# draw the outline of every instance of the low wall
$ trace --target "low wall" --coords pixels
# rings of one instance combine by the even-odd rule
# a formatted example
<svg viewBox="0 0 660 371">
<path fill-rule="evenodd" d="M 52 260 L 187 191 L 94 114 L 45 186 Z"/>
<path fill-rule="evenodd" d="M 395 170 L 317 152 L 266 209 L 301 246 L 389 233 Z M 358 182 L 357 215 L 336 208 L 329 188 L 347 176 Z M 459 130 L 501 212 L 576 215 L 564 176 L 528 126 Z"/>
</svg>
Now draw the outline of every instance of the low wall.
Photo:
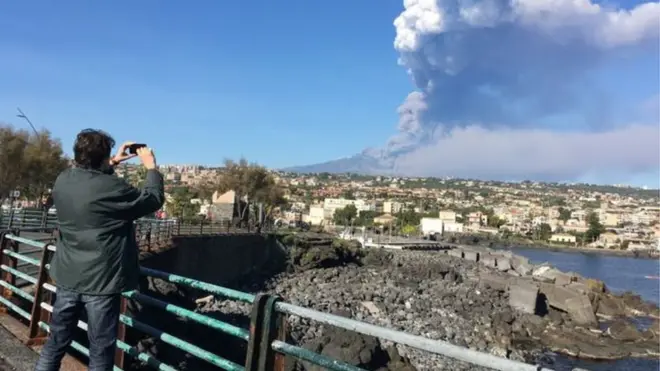
<svg viewBox="0 0 660 371">
<path fill-rule="evenodd" d="M 172 247 L 167 250 L 143 256 L 141 260 L 142 266 L 230 288 L 237 288 L 248 280 L 257 288 L 275 274 L 282 272 L 286 267 L 288 258 L 285 247 L 279 243 L 273 235 L 236 234 L 215 236 L 185 236 L 173 238 Z M 183 339 L 241 365 L 245 361 L 246 343 L 242 340 L 196 323 L 179 318 L 159 308 L 141 304 L 131 300 L 127 309 L 130 315 L 139 320 L 168 333 Z M 183 370 L 205 371 L 218 369 L 205 362 L 190 356 L 180 350 L 132 329 L 127 327 L 127 342 L 149 352 L 161 361 Z M 154 278 L 144 278 L 140 290 L 157 299 L 191 310 L 196 308 L 195 300 L 209 295 L 208 293 L 165 282 Z M 249 323 L 249 318 L 237 315 L 216 317 L 217 319 L 246 328 Z M 126 370 L 142 370 L 139 365 L 127 358 L 128 364 Z"/>
<path fill-rule="evenodd" d="M 208 236 L 194 236 L 174 237 L 171 249 L 143 258 L 141 262 L 143 266 L 223 286 L 231 286 L 231 283 L 242 280 L 251 275 L 260 276 L 273 274 L 281 271 L 285 268 L 287 257 L 284 249 L 273 236 L 250 234 L 238 234 L 234 235 Z"/>
</svg>

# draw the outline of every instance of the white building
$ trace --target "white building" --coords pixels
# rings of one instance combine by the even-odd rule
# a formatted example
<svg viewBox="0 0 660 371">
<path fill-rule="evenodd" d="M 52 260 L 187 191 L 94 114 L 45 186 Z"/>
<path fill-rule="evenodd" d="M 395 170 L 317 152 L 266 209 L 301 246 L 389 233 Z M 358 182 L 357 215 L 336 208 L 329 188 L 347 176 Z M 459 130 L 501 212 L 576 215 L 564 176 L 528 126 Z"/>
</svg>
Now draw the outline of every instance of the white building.
<svg viewBox="0 0 660 371">
<path fill-rule="evenodd" d="M 395 214 L 400 212 L 404 208 L 404 204 L 400 202 L 392 201 L 385 201 L 383 204 L 383 212 L 387 214 Z"/>
<path fill-rule="evenodd" d="M 453 221 L 443 221 L 443 232 L 446 233 L 463 233 L 464 231 L 464 224 Z"/>
<path fill-rule="evenodd" d="M 312 205 L 309 210 L 309 216 L 307 221 L 311 224 L 314 225 L 321 225 L 326 218 L 325 215 L 325 211 L 323 206 L 319 205 Z"/>
<path fill-rule="evenodd" d="M 358 212 L 367 211 L 376 211 L 376 206 L 375 202 L 367 201 L 361 199 L 355 200 L 346 199 L 342 198 L 326 198 L 324 201 L 323 207 L 326 217 L 332 218 L 332 217 L 337 209 L 342 209 L 349 205 L 354 205 Z"/>
<path fill-rule="evenodd" d="M 444 222 L 455 222 L 456 220 L 456 212 L 455 212 L 451 210 L 443 210 L 439 212 L 439 218 Z"/>
</svg>

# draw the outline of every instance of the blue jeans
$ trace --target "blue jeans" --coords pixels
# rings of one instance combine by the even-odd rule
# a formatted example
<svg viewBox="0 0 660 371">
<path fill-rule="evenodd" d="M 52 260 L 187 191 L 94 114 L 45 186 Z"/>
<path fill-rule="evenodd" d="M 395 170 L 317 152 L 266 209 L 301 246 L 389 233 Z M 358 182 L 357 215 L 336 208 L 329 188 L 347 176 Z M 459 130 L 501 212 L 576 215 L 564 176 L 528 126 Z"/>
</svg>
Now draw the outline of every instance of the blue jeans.
<svg viewBox="0 0 660 371">
<path fill-rule="evenodd" d="M 40 353 L 40 357 L 34 371 L 58 371 L 66 351 L 73 339 L 75 329 L 84 309 L 87 314 L 89 349 L 89 371 L 111 371 L 113 368 L 120 310 L 121 295 L 105 295 L 97 296 L 81 294 L 63 289 L 58 287 L 50 324 L 50 334 Z"/>
</svg>

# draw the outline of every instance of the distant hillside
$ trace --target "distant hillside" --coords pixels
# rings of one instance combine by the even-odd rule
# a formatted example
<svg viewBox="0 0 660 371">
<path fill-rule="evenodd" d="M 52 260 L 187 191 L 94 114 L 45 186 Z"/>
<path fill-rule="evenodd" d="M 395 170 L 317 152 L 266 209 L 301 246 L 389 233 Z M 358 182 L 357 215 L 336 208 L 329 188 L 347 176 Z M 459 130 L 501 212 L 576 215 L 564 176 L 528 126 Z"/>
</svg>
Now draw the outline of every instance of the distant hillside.
<svg viewBox="0 0 660 371">
<path fill-rule="evenodd" d="M 373 175 L 385 175 L 392 174 L 394 169 L 393 165 L 394 161 L 390 159 L 375 157 L 365 153 L 361 153 L 350 157 L 314 164 L 281 169 L 287 171 L 303 173 L 318 173 L 322 172 L 335 173 L 351 173 Z"/>
</svg>

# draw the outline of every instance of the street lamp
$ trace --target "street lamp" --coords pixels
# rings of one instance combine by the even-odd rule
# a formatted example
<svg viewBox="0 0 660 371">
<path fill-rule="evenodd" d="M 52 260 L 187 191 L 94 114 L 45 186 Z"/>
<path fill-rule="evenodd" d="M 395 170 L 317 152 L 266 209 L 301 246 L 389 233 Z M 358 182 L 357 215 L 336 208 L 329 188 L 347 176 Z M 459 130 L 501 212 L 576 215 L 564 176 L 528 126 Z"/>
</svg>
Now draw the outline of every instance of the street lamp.
<svg viewBox="0 0 660 371">
<path fill-rule="evenodd" d="M 14 211 L 15 206 L 15 202 L 20 196 L 20 191 L 16 190 L 15 190 L 11 192 L 10 203 L 10 210 L 9 215 L 8 228 L 11 228 L 13 224 L 15 209 Z"/>
<path fill-rule="evenodd" d="M 17 111 L 20 113 L 17 115 L 15 115 L 19 118 L 21 118 L 25 120 L 29 125 L 37 136 L 39 135 L 38 132 L 32 123 L 29 119 L 20 108 L 17 107 Z"/>
</svg>

